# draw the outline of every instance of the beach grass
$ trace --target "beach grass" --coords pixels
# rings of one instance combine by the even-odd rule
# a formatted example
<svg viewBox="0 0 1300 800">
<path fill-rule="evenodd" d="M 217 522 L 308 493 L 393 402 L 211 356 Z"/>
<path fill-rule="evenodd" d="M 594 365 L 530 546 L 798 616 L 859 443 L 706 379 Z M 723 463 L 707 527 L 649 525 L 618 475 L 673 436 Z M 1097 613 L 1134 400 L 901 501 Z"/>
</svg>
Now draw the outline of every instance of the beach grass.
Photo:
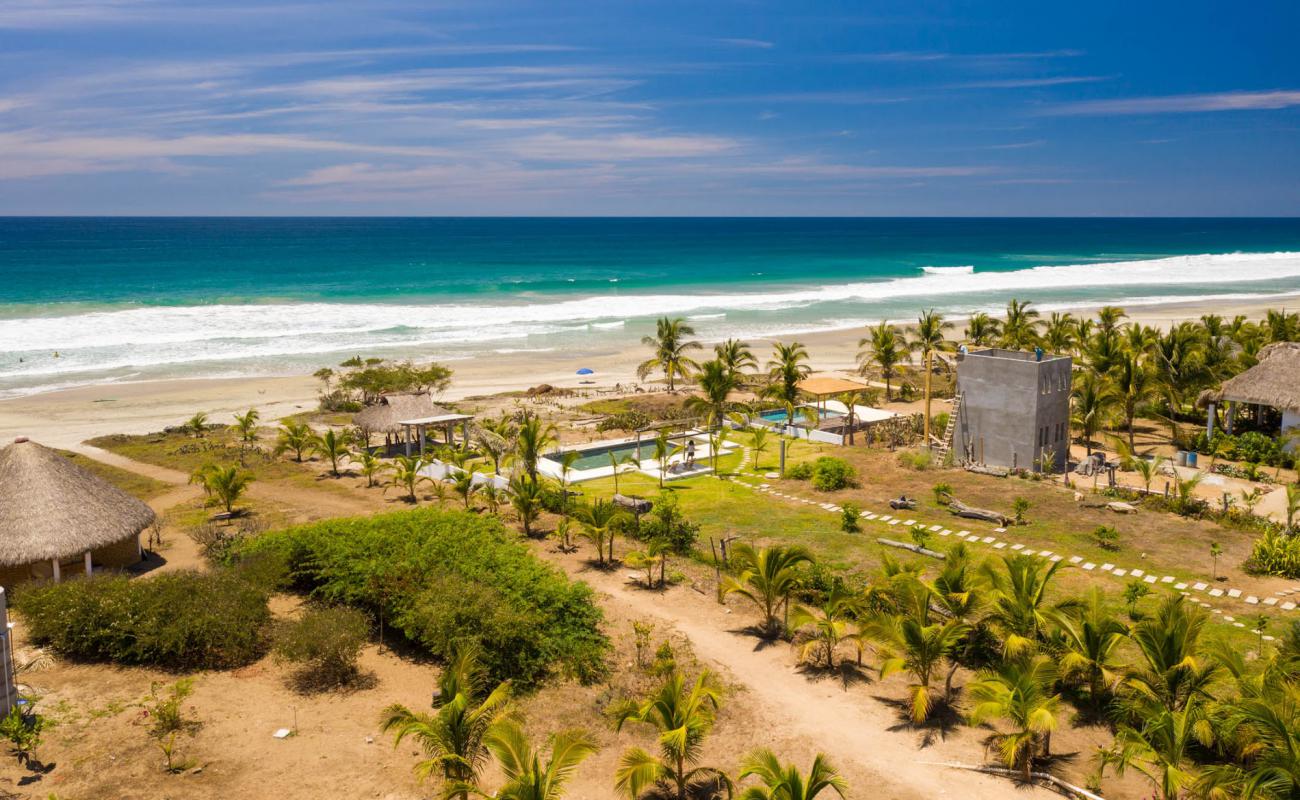
<svg viewBox="0 0 1300 800">
<path fill-rule="evenodd" d="M 170 484 L 107 464 L 73 451 L 61 450 L 57 451 L 88 471 L 107 481 L 123 491 L 141 500 L 148 500 L 163 494 L 172 488 Z"/>
</svg>

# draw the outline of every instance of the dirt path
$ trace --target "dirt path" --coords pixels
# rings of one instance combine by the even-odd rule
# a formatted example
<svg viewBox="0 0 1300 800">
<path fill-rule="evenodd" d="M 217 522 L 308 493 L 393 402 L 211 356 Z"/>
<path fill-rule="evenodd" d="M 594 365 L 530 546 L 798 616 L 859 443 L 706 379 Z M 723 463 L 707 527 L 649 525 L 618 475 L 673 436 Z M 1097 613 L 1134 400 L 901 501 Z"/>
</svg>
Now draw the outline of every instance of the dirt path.
<svg viewBox="0 0 1300 800">
<path fill-rule="evenodd" d="M 983 762 L 982 733 L 962 727 L 935 736 L 901 725 L 897 711 L 875 697 L 883 692 L 877 683 L 843 688 L 838 679 L 813 680 L 797 672 L 788 645 L 762 646 L 756 638 L 740 631 L 750 622 L 748 611 L 737 608 L 735 613 L 690 588 L 674 587 L 665 593 L 649 592 L 628 581 L 626 569 L 606 574 L 589 568 L 578 558 L 544 552 L 544 556 L 603 593 L 605 604 L 616 605 L 622 613 L 667 625 L 688 638 L 700 660 L 729 674 L 747 689 L 746 698 L 767 728 L 801 735 L 827 756 L 853 782 L 853 795 L 887 798 L 1005 798 L 1011 795 L 1028 799 L 1060 797 L 1044 789 L 1020 789 L 993 777 L 934 766 L 922 762 Z"/>
</svg>

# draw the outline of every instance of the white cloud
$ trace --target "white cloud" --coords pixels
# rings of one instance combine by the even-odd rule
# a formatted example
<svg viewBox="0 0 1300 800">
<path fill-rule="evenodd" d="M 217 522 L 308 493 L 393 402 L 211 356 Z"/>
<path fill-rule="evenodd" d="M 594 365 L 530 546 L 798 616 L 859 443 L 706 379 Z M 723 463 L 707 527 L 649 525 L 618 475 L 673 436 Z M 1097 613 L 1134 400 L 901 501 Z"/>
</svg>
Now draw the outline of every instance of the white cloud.
<svg viewBox="0 0 1300 800">
<path fill-rule="evenodd" d="M 1084 101 L 1059 105 L 1046 109 L 1043 113 L 1053 115 L 1132 115 L 1262 110 L 1274 110 L 1300 106 L 1300 90 L 1278 90 L 1274 91 L 1248 91 L 1139 97 Z"/>
<path fill-rule="evenodd" d="M 1108 76 L 1059 76 L 1039 78 L 1019 78 L 995 80 L 975 81 L 951 84 L 949 88 L 962 89 L 999 89 L 1034 88 L 1096 82 L 1110 80 Z"/>
<path fill-rule="evenodd" d="M 766 49 L 770 49 L 774 47 L 774 43 L 769 41 L 749 38 L 719 38 L 716 41 L 722 44 L 745 48 Z"/>
</svg>

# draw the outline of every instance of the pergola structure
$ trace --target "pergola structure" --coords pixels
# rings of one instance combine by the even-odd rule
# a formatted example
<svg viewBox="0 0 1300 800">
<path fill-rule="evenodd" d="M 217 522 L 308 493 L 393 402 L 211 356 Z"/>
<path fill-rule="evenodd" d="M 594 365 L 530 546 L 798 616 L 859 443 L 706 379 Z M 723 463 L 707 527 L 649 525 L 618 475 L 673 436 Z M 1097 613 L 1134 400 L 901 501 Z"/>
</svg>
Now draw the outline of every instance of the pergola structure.
<svg viewBox="0 0 1300 800">
<path fill-rule="evenodd" d="M 798 389 L 803 394 L 811 396 L 817 402 L 819 410 L 824 411 L 826 400 L 848 393 L 865 391 L 871 388 L 866 383 L 835 377 L 808 377 L 796 384 Z"/>
<path fill-rule="evenodd" d="M 455 440 L 455 427 L 460 424 L 462 441 L 465 446 L 469 445 L 471 415 L 452 413 L 445 413 L 439 415 L 398 421 L 404 432 L 404 451 L 406 456 L 411 456 L 412 432 L 418 440 L 418 452 L 423 453 L 426 445 L 428 428 L 442 429 L 445 444 L 453 445 Z"/>
</svg>

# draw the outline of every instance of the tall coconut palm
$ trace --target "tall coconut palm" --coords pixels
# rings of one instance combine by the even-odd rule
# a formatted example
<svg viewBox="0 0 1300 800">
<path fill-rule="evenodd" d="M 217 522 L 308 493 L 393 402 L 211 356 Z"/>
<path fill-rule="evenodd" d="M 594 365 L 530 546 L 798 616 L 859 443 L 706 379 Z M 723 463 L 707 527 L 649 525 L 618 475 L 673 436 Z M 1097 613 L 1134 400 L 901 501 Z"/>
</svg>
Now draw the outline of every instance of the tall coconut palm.
<svg viewBox="0 0 1300 800">
<path fill-rule="evenodd" d="M 519 426 L 515 441 L 516 454 L 529 480 L 536 483 L 538 475 L 538 461 L 556 441 L 556 433 L 553 425 L 544 421 L 538 416 L 525 412 L 524 418 Z"/>
<path fill-rule="evenodd" d="M 989 346 L 1000 336 L 1000 323 L 985 312 L 974 312 L 968 320 L 964 338 L 971 344 L 978 346 Z"/>
<path fill-rule="evenodd" d="M 793 424 L 794 408 L 799 398 L 798 384 L 808 376 L 810 368 L 806 363 L 809 357 L 806 348 L 798 341 L 787 344 L 778 342 L 774 344 L 773 358 L 768 362 L 768 384 L 763 391 L 764 396 L 781 401 L 787 409 L 787 424 Z"/>
<path fill-rule="evenodd" d="M 1266 312 L 1263 328 L 1268 343 L 1300 341 L 1300 313 L 1280 311 L 1271 309 Z"/>
<path fill-rule="evenodd" d="M 209 496 L 214 497 L 221 503 L 227 514 L 234 514 L 234 506 L 243 495 L 254 479 L 252 474 L 233 465 L 225 466 L 211 465 L 203 471 L 203 485 Z"/>
<path fill-rule="evenodd" d="M 473 438 L 479 449 L 488 456 L 492 463 L 494 475 L 499 475 L 502 462 L 511 451 L 513 447 L 512 437 L 514 432 L 513 427 L 508 421 L 502 420 L 509 426 L 506 430 L 510 431 L 509 436 L 503 433 L 501 428 L 491 425 L 476 426 L 473 430 Z"/>
<path fill-rule="evenodd" d="M 1090 700 L 1096 708 L 1101 706 L 1118 680 L 1117 665 L 1118 648 L 1128 638 L 1128 627 L 1116 618 L 1106 606 L 1104 592 L 1093 586 L 1082 605 L 1072 613 L 1056 615 L 1065 650 L 1059 662 L 1061 677 L 1066 680 L 1080 677 L 1088 687 Z"/>
<path fill-rule="evenodd" d="M 322 434 L 315 436 L 312 442 L 312 448 L 315 453 L 329 461 L 331 476 L 340 477 L 339 461 L 348 455 L 351 442 L 351 436 L 346 430 L 340 431 L 330 428 Z"/>
<path fill-rule="evenodd" d="M 758 363 L 748 343 L 733 338 L 718 344 L 714 348 L 716 359 L 723 364 L 731 375 L 739 382 L 743 373 L 747 370 L 757 369 Z"/>
<path fill-rule="evenodd" d="M 380 723 L 382 731 L 393 734 L 395 747 L 408 737 L 416 741 L 428 757 L 415 765 L 415 774 L 422 780 L 438 772 L 452 788 L 454 796 L 467 800 L 489 756 L 488 739 L 510 717 L 512 692 L 509 682 L 503 682 L 485 694 L 484 674 L 473 649 L 466 648 L 455 654 L 438 680 L 438 702 L 432 714 L 412 711 L 399 703 L 384 708 Z"/>
<path fill-rule="evenodd" d="M 1043 342 L 1053 353 L 1069 353 L 1073 351 L 1077 338 L 1077 322 L 1071 313 L 1065 312 L 1052 312 L 1044 327 Z"/>
<path fill-rule="evenodd" d="M 1138 409 L 1144 403 L 1157 397 L 1159 389 L 1145 355 L 1128 349 L 1116 363 L 1109 376 L 1118 400 L 1118 406 L 1125 419 L 1129 449 L 1135 449 L 1134 434 L 1134 423 Z"/>
<path fill-rule="evenodd" d="M 1136 769 L 1148 778 L 1163 800 L 1180 800 L 1198 779 L 1195 757 L 1196 746 L 1210 746 L 1214 738 L 1204 702 L 1194 701 L 1189 706 L 1175 711 L 1153 703 L 1136 723 L 1118 725 L 1112 746 L 1099 754 L 1101 767 L 1112 766 L 1121 777 L 1129 768 Z"/>
<path fill-rule="evenodd" d="M 665 478 L 671 456 L 675 453 L 667 429 L 659 429 L 654 442 L 654 460 L 658 466 L 658 485 L 661 492 L 664 488 Z"/>
<path fill-rule="evenodd" d="M 1096 435 L 1104 426 L 1118 404 L 1118 398 L 1109 380 L 1103 376 L 1091 371 L 1082 371 L 1074 379 L 1072 389 L 1072 405 L 1071 424 L 1078 429 L 1086 447 L 1087 454 L 1091 456 L 1091 448 Z"/>
<path fill-rule="evenodd" d="M 422 483 L 431 482 L 432 479 L 421 474 L 420 470 L 426 465 L 423 459 L 417 456 L 397 456 L 389 466 L 390 476 L 388 487 L 402 487 L 406 492 L 408 501 L 412 503 L 418 502 L 417 489 L 418 485 Z"/>
<path fill-rule="evenodd" d="M 642 702 L 628 701 L 612 710 L 618 731 L 628 722 L 642 723 L 653 727 L 658 732 L 659 756 L 654 755 L 637 746 L 623 752 L 616 774 L 616 789 L 634 800 L 654 786 L 678 800 L 687 800 L 696 786 L 725 784 L 726 776 L 715 768 L 697 767 L 702 751 L 702 743 L 713 726 L 722 694 L 711 673 L 706 670 L 689 686 L 681 673 L 672 672 L 656 692 Z"/>
<path fill-rule="evenodd" d="M 928 446 L 930 440 L 931 398 L 931 389 L 933 362 L 936 353 L 956 350 L 956 343 L 946 339 L 944 331 L 951 328 L 952 324 L 944 319 L 943 315 L 931 308 L 921 313 L 911 340 L 908 345 L 909 349 L 920 354 L 925 373 L 924 392 L 924 439 Z"/>
<path fill-rule="evenodd" d="M 1080 359 L 1083 365 L 1099 374 L 1106 374 L 1110 372 L 1123 355 L 1124 345 L 1121 337 L 1118 332 L 1100 330 L 1090 336 L 1079 340 Z"/>
<path fill-rule="evenodd" d="M 686 408 L 704 417 L 707 426 L 711 428 L 720 426 L 725 416 L 729 397 L 738 387 L 736 374 L 721 361 L 716 359 L 702 363 L 696 380 L 703 396 L 691 395 L 685 402 Z"/>
<path fill-rule="evenodd" d="M 256 409 L 250 408 L 243 415 L 235 414 L 236 429 L 241 441 L 241 446 L 248 446 L 256 442 L 260 415 Z"/>
<path fill-rule="evenodd" d="M 492 795 L 474 792 L 492 800 L 561 800 L 565 795 L 567 784 L 579 765 L 598 749 L 595 739 L 585 730 L 575 729 L 559 732 L 548 738 L 549 755 L 533 747 L 519 722 L 504 720 L 493 728 L 485 737 L 485 744 L 495 758 L 505 777 L 505 783 Z"/>
<path fill-rule="evenodd" d="M 637 369 L 638 377 L 642 379 L 657 370 L 663 372 L 668 382 L 669 392 L 675 391 L 675 381 L 679 378 L 686 381 L 698 365 L 686 355 L 690 351 L 700 349 L 701 343 L 687 339 L 696 332 L 680 318 L 672 319 L 665 317 L 657 321 L 655 335 L 643 337 L 642 343 L 654 350 L 652 357 L 641 363 Z"/>
<path fill-rule="evenodd" d="M 304 453 L 311 449 L 313 433 L 309 426 L 301 422 L 290 420 L 282 423 L 278 431 L 277 442 L 275 449 L 277 455 L 292 451 L 296 462 L 302 462 Z"/>
<path fill-rule="evenodd" d="M 529 480 L 524 475 L 516 475 L 510 479 L 510 505 L 518 518 L 523 529 L 524 535 L 531 538 L 533 531 L 532 527 L 540 517 L 543 510 L 543 490 L 538 482 Z"/>
<path fill-rule="evenodd" d="M 969 630 L 969 625 L 949 619 L 932 620 L 926 604 L 921 602 L 898 614 L 884 613 L 873 615 L 864 627 L 864 635 L 876 643 L 880 662 L 881 679 L 903 670 L 912 676 L 913 681 L 909 687 L 909 714 L 914 723 L 921 725 L 929 716 L 936 702 L 932 685 L 937 674 L 954 655 Z"/>
<path fill-rule="evenodd" d="M 1003 761 L 1009 769 L 1020 769 L 1025 782 L 1029 780 L 1034 758 L 1040 753 L 1050 756 L 1050 734 L 1056 727 L 1062 698 L 1051 690 L 1059 676 L 1055 663 L 1045 655 L 1026 659 L 1010 659 L 1003 662 L 995 669 L 984 673 L 966 687 L 974 705 L 969 713 L 970 724 L 978 725 L 992 719 L 1002 719 L 1010 723 L 1012 731 L 997 734 L 996 739 Z"/>
<path fill-rule="evenodd" d="M 1040 323 L 1040 313 L 1035 309 L 1030 308 L 1031 303 L 1013 299 L 1008 302 L 999 340 L 1000 347 L 1016 350 L 1025 350 L 1037 345 L 1039 341 L 1038 327 Z"/>
<path fill-rule="evenodd" d="M 902 335 L 897 328 L 883 321 L 877 325 L 868 329 L 868 336 L 859 340 L 859 352 L 857 356 L 860 372 L 865 375 L 873 365 L 877 368 L 882 378 L 886 383 L 886 400 L 892 400 L 892 380 L 896 372 L 897 367 L 908 359 L 907 349 Z"/>
<path fill-rule="evenodd" d="M 1017 554 L 987 561 L 981 565 L 980 572 L 990 587 L 990 609 L 987 620 L 999 632 L 1005 655 L 1011 659 L 1033 652 L 1055 615 L 1078 606 L 1078 600 L 1065 600 L 1050 604 L 1047 597 L 1049 586 L 1063 562 L 1052 562 L 1037 556 Z"/>
<path fill-rule="evenodd" d="M 756 777 L 761 785 L 748 787 L 739 796 L 738 800 L 812 800 L 828 790 L 843 798 L 848 789 L 847 783 L 822 753 L 815 755 L 810 771 L 803 775 L 794 764 L 782 765 L 772 750 L 760 749 L 749 753 L 741 763 L 740 779 Z"/>
<path fill-rule="evenodd" d="M 782 622 L 777 615 L 780 608 L 788 609 L 790 596 L 798 585 L 798 566 L 814 562 L 811 552 L 802 546 L 774 546 L 758 549 L 743 543 L 734 547 L 732 560 L 738 570 L 737 575 L 724 579 L 723 594 L 737 594 L 750 600 L 763 612 L 763 630 L 770 636 L 775 636 L 782 628 Z"/>
</svg>

